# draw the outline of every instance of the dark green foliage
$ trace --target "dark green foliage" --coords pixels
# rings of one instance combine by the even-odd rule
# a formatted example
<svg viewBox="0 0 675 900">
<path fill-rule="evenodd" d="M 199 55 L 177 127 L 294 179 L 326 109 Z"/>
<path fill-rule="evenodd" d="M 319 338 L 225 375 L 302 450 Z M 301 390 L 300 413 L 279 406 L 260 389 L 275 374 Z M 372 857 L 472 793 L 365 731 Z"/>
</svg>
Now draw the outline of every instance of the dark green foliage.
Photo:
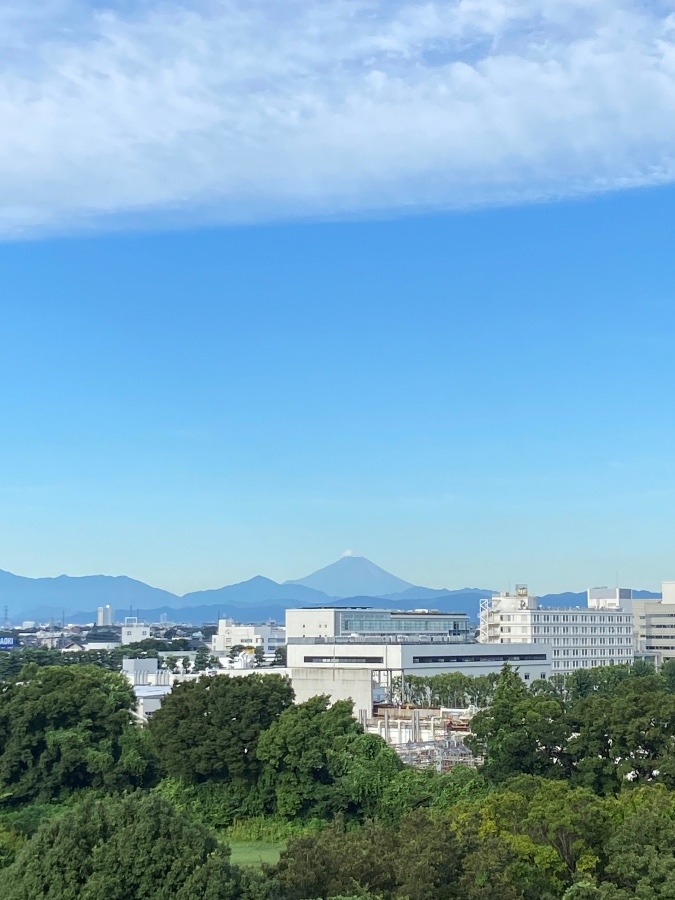
<svg viewBox="0 0 675 900">
<path fill-rule="evenodd" d="M 188 649 L 190 642 L 182 638 L 172 642 L 154 639 L 148 639 L 141 642 L 127 645 L 111 650 L 88 650 L 65 652 L 55 649 L 28 646 L 9 651 L 0 651 L 0 681 L 10 681 L 17 678 L 26 664 L 30 663 L 39 667 L 50 666 L 95 665 L 110 671 L 121 671 L 123 657 L 136 658 L 157 658 L 160 652 L 179 652 Z"/>
<path fill-rule="evenodd" d="M 157 796 L 135 794 L 124 798 L 90 799 L 42 827 L 18 854 L 14 864 L 0 874 L 0 886 L 4 900 L 132 900 L 143 898 L 150 900 L 238 900 L 240 895 L 238 872 L 229 865 L 229 851 L 218 843 L 209 832 L 179 816 L 170 805 Z"/>
<path fill-rule="evenodd" d="M 63 793 L 84 788 L 117 789 L 144 785 L 153 778 L 152 759 L 144 739 L 132 724 L 131 710 L 135 702 L 130 686 L 123 676 L 92 666 L 48 667 L 26 666 L 20 683 L 6 684 L 0 693 L 0 785 L 5 803 L 24 803 L 31 800 L 48 800 Z"/>
<path fill-rule="evenodd" d="M 258 747 L 258 756 L 265 764 L 262 780 L 262 788 L 268 798 L 270 811 L 290 818 L 329 817 L 339 811 L 355 815 L 374 814 L 381 795 L 389 782 L 403 766 L 397 756 L 379 737 L 365 734 L 352 715 L 352 703 L 343 700 L 330 707 L 326 696 L 314 698 L 286 710 L 275 724 L 262 735 Z"/>
<path fill-rule="evenodd" d="M 242 780 L 250 783 L 255 782 L 263 766 L 256 754 L 259 738 L 293 702 L 293 692 L 289 681 L 279 676 L 253 674 L 245 677 L 204 677 L 196 681 L 177 684 L 151 719 L 150 730 L 161 764 L 168 775 L 189 782 Z"/>
<path fill-rule="evenodd" d="M 292 840 L 281 858 L 277 873 L 281 896 L 286 900 L 302 900 L 306 898 L 372 894 L 385 898 L 407 898 L 411 900 L 459 900 L 458 880 L 461 870 L 461 860 L 453 834 L 430 821 L 422 812 L 410 815 L 397 829 L 390 829 L 379 823 L 367 823 L 358 829 L 345 831 L 339 822 L 313 837 L 302 837 Z"/>
<path fill-rule="evenodd" d="M 592 694 L 582 699 L 572 707 L 568 716 L 574 736 L 569 741 L 569 751 L 572 758 L 574 783 L 586 785 L 599 793 L 617 792 L 625 785 L 659 780 L 675 788 L 675 697 L 658 677 L 652 675 L 627 679 L 612 691 L 605 694 Z"/>
<path fill-rule="evenodd" d="M 376 815 L 383 794 L 392 780 L 396 778 L 404 767 L 397 753 L 378 736 L 365 733 L 354 734 L 350 732 L 336 739 L 330 752 L 330 773 L 334 783 L 334 809 L 351 816 L 368 817 Z"/>
<path fill-rule="evenodd" d="M 487 777 L 494 782 L 500 782 L 518 773 L 564 778 L 569 768 L 566 751 L 570 728 L 564 717 L 564 707 L 557 697 L 543 693 L 529 692 L 518 675 L 506 666 L 496 686 L 492 703 L 488 708 L 477 713 L 472 720 L 472 735 L 466 742 L 476 755 L 486 756 L 484 770 Z"/>
<path fill-rule="evenodd" d="M 205 646 L 201 646 L 196 652 L 194 662 L 194 672 L 200 672 L 205 670 L 209 667 L 210 655 L 211 655 L 209 649 Z"/>
<path fill-rule="evenodd" d="M 485 755 L 484 773 L 492 782 L 499 783 L 519 773 L 571 779 L 572 784 L 585 786 L 600 794 L 614 793 L 626 787 L 657 780 L 675 788 L 675 696 L 669 687 L 668 674 L 657 676 L 649 666 L 615 667 L 577 672 L 547 690 L 542 683 L 529 692 L 514 672 L 505 669 L 500 678 L 491 707 L 479 712 L 472 721 L 473 735 L 466 741 L 475 753 Z"/>
<path fill-rule="evenodd" d="M 675 659 L 668 659 L 664 661 L 659 674 L 667 687 L 671 692 L 675 693 Z"/>
</svg>

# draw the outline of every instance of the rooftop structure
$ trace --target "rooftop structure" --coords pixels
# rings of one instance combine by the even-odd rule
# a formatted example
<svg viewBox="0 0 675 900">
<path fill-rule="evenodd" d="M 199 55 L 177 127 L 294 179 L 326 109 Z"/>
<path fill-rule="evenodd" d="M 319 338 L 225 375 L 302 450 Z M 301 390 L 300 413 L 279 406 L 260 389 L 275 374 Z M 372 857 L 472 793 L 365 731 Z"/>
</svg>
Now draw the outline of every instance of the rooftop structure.
<svg viewBox="0 0 675 900">
<path fill-rule="evenodd" d="M 403 611 L 363 607 L 329 606 L 320 608 L 290 609 L 286 611 L 286 637 L 289 641 L 295 638 L 313 637 L 334 638 L 358 637 L 398 636 L 441 638 L 461 642 L 469 640 L 472 635 L 472 627 L 465 613 L 443 613 L 422 609 Z"/>
</svg>

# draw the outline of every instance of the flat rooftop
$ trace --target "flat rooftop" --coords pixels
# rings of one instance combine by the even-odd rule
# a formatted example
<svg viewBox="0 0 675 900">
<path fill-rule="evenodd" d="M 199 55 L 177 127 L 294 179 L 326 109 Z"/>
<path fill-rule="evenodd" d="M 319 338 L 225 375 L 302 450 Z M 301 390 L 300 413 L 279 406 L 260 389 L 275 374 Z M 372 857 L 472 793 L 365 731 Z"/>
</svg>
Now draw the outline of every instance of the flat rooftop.
<svg viewBox="0 0 675 900">
<path fill-rule="evenodd" d="M 363 606 L 353 606 L 323 605 L 319 606 L 294 607 L 291 609 L 310 610 L 327 610 L 350 611 L 369 611 L 383 613 L 400 616 L 441 616 L 445 617 L 460 616 L 467 616 L 466 612 L 453 611 L 445 612 L 423 608 L 402 610 L 387 608 Z"/>
</svg>

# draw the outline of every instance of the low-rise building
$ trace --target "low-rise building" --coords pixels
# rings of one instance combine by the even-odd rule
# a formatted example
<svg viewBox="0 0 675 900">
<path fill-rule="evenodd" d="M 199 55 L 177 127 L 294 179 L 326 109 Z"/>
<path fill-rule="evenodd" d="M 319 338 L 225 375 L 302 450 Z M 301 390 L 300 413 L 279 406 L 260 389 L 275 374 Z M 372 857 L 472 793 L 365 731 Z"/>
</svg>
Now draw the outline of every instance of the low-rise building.
<svg viewBox="0 0 675 900">
<path fill-rule="evenodd" d="M 85 642 L 85 648 L 87 651 L 94 650 L 113 650 L 118 648 L 121 644 L 119 629 L 111 628 L 103 628 L 93 627 L 87 634 Z"/>
<path fill-rule="evenodd" d="M 286 639 L 285 629 L 275 623 L 259 624 L 238 624 L 230 618 L 219 619 L 218 630 L 211 640 L 212 653 L 217 656 L 228 654 L 233 647 L 239 646 L 257 648 L 261 648 L 266 656 L 274 656 L 276 650 L 284 646 Z"/>
<path fill-rule="evenodd" d="M 511 665 L 525 682 L 551 677 L 551 647 L 542 644 L 535 647 L 529 644 L 489 645 L 429 637 L 425 638 L 397 635 L 385 637 L 290 638 L 287 645 L 287 665 L 292 674 L 292 681 L 298 703 L 317 694 L 328 694 L 332 700 L 349 699 L 354 701 L 355 715 L 371 717 L 375 691 L 389 702 L 396 701 L 396 694 L 404 680 L 411 676 L 430 676 L 456 672 L 471 676 L 476 676 L 499 673 L 505 664 Z"/>
<path fill-rule="evenodd" d="M 553 674 L 566 674 L 580 669 L 633 662 L 634 654 L 633 617 L 630 608 L 632 592 L 627 589 L 590 589 L 588 593 L 588 607 L 556 608 L 541 607 L 536 597 L 529 594 L 526 585 L 518 585 L 514 594 L 501 593 L 481 602 L 479 639 L 482 644 L 508 644 L 512 643 L 545 644 L 551 646 Z"/>
<path fill-rule="evenodd" d="M 121 630 L 121 640 L 123 645 L 134 644 L 151 638 L 151 630 L 149 625 L 139 622 L 137 617 L 126 617 Z"/>
</svg>

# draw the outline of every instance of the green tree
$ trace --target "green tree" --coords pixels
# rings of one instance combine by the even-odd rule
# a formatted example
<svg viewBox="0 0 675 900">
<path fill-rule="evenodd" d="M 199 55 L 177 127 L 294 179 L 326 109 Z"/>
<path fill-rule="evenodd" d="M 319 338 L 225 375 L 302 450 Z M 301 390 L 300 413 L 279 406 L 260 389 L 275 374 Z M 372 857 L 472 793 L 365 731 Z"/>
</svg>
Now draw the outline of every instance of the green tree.
<svg viewBox="0 0 675 900">
<path fill-rule="evenodd" d="M 362 735 L 363 730 L 353 717 L 351 701 L 339 701 L 329 708 L 329 697 L 318 696 L 284 711 L 277 721 L 259 738 L 257 757 L 264 763 L 263 788 L 272 800 L 275 811 L 281 815 L 293 818 L 309 815 L 328 816 L 336 809 L 336 797 L 335 784 L 342 762 L 334 757 L 349 752 L 349 742 L 344 742 L 346 737 Z"/>
<path fill-rule="evenodd" d="M 597 793 L 613 793 L 628 785 L 636 785 L 647 782 L 660 781 L 675 789 L 675 697 L 658 676 L 650 675 L 645 677 L 630 677 L 615 686 L 613 692 L 594 693 L 584 697 L 572 706 L 569 716 L 572 735 L 567 745 L 574 782 L 590 787 Z"/>
<path fill-rule="evenodd" d="M 484 772 L 491 781 L 499 782 L 520 773 L 553 777 L 564 777 L 568 770 L 566 750 L 570 732 L 562 703 L 557 697 L 542 693 L 530 693 L 517 674 L 506 665 L 498 680 L 491 705 L 474 716 L 471 726 L 472 734 L 465 742 L 475 754 L 485 756 Z"/>
<path fill-rule="evenodd" d="M 194 672 L 200 672 L 204 671 L 208 668 L 210 655 L 209 649 L 204 645 L 199 647 L 195 654 L 194 667 Z"/>
<path fill-rule="evenodd" d="M 372 817 L 376 814 L 383 794 L 391 782 L 401 771 L 404 767 L 397 753 L 377 735 L 362 733 L 353 733 L 350 729 L 346 734 L 337 737 L 330 752 L 329 761 L 329 771 L 334 784 L 334 796 L 333 801 L 335 808 L 351 815 Z"/>
<path fill-rule="evenodd" d="M 675 659 L 666 659 L 663 663 L 660 670 L 660 675 L 667 687 L 671 692 L 675 693 Z"/>
<path fill-rule="evenodd" d="M 382 792 L 378 806 L 377 814 L 386 824 L 395 825 L 412 810 L 430 807 L 441 795 L 444 776 L 430 768 L 418 769 L 411 766 L 405 766 L 391 779 Z"/>
<path fill-rule="evenodd" d="M 608 859 L 600 887 L 600 896 L 609 900 L 671 900 L 675 895 L 675 797 L 660 784 L 642 787 L 622 794 L 615 803 L 615 813 L 619 821 L 606 847 Z"/>
<path fill-rule="evenodd" d="M 7 685 L 0 695 L 0 784 L 6 802 L 20 803 L 36 799 L 47 800 L 64 792 L 87 787 L 114 789 L 145 784 L 152 776 L 152 764 L 146 753 L 147 748 L 132 722 L 131 711 L 135 704 L 133 692 L 124 676 L 92 666 L 68 666 L 25 669 L 21 682 Z"/>
<path fill-rule="evenodd" d="M 288 680 L 276 675 L 252 674 L 244 677 L 214 676 L 177 684 L 150 721 L 149 728 L 162 766 L 169 775 L 191 783 L 213 779 L 225 781 L 240 778 L 252 784 L 263 767 L 256 754 L 259 738 L 293 702 L 293 692 Z"/>
<path fill-rule="evenodd" d="M 287 650 L 286 645 L 282 647 L 277 647 L 275 651 L 273 665 L 275 666 L 286 667 L 287 663 Z"/>
<path fill-rule="evenodd" d="M 127 900 L 145 898 L 156 900 L 238 900 L 241 896 L 238 871 L 229 865 L 229 849 L 219 844 L 211 833 L 177 814 L 170 804 L 153 794 L 133 794 L 123 798 L 89 799 L 55 820 L 46 823 L 19 852 L 13 865 L 0 875 L 3 900 Z"/>
<path fill-rule="evenodd" d="M 360 828 L 346 831 L 339 821 L 315 835 L 292 839 L 281 857 L 277 873 L 281 896 L 286 900 L 338 896 L 374 896 L 388 900 L 396 898 L 411 900 L 464 900 L 459 888 L 461 861 L 454 835 L 429 819 L 423 812 L 410 814 L 396 829 L 387 828 L 381 823 L 368 822 Z"/>
<path fill-rule="evenodd" d="M 254 655 L 255 663 L 256 667 L 260 667 L 264 664 L 265 658 L 265 653 L 263 647 L 259 646 L 254 649 Z"/>
</svg>

